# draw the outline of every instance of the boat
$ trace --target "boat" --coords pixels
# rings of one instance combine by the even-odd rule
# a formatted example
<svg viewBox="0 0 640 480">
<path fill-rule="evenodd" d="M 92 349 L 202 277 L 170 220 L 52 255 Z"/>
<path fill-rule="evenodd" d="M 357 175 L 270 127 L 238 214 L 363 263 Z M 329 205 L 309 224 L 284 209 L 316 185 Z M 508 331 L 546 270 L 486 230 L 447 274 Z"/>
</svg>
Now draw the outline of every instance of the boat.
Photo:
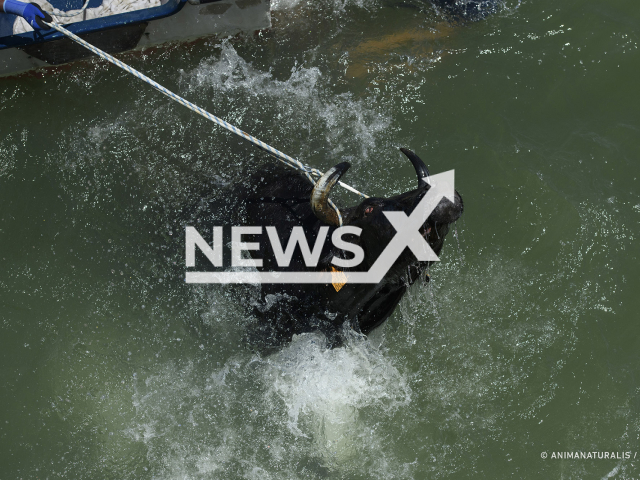
<svg viewBox="0 0 640 480">
<path fill-rule="evenodd" d="M 101 49 L 111 54 L 148 47 L 174 41 L 188 41 L 211 35 L 225 36 L 270 28 L 270 0 L 86 0 L 36 0 L 39 5 L 68 30 Z M 44 67 L 64 64 L 92 56 L 92 53 L 54 29 L 34 31 L 21 17 L 0 12 L 0 76 L 13 75 Z"/>
</svg>

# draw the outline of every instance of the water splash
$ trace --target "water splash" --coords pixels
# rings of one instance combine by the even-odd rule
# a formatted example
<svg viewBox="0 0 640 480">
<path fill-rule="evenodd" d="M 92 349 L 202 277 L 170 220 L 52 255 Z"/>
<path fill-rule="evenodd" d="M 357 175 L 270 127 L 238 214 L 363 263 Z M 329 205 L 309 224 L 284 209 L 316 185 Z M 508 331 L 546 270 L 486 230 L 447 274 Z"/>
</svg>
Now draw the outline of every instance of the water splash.
<svg viewBox="0 0 640 480">
<path fill-rule="evenodd" d="M 359 409 L 376 405 L 383 406 L 387 414 L 400 406 L 406 406 L 410 401 L 410 390 L 405 379 L 388 359 L 372 348 L 366 339 L 353 336 L 344 348 L 327 349 L 325 337 L 318 333 L 295 336 L 290 345 L 268 360 L 269 367 L 264 374 L 268 385 L 268 396 L 276 396 L 284 402 L 288 415 L 288 427 L 297 436 L 313 436 L 320 449 L 342 458 L 354 456 Z"/>
<path fill-rule="evenodd" d="M 335 13 L 342 13 L 349 7 L 374 8 L 378 5 L 375 0 L 329 0 L 328 6 L 333 9 Z M 308 0 L 275 0 L 271 2 L 271 7 L 272 11 L 289 11 L 298 8 L 302 8 L 311 6 L 315 3 Z"/>
<path fill-rule="evenodd" d="M 228 478 L 323 478 L 330 471 L 366 471 L 367 476 L 375 478 L 394 469 L 408 470 L 391 455 L 381 451 L 384 438 L 378 428 L 391 420 L 397 410 L 410 405 L 411 391 L 404 376 L 380 350 L 374 349 L 366 339 L 355 336 L 349 337 L 344 348 L 326 349 L 326 339 L 318 333 L 300 335 L 278 353 L 266 358 L 241 353 L 226 360 L 223 365 L 208 372 L 211 361 L 170 362 L 136 384 L 134 399 L 136 417 L 127 435 L 135 442 L 146 446 L 151 464 L 162 467 L 153 472 L 156 478 L 205 478 L 212 473 Z M 371 459 L 377 457 L 376 468 L 372 468 Z"/>
<path fill-rule="evenodd" d="M 270 72 L 259 71 L 241 57 L 229 42 L 222 42 L 220 57 L 205 60 L 193 71 L 181 73 L 181 85 L 186 91 L 210 99 L 223 110 L 229 110 L 225 119 L 255 135 L 261 135 L 265 141 L 276 138 L 283 149 L 285 145 L 287 153 L 305 158 L 322 153 L 319 159 L 325 166 L 338 159 L 350 158 L 356 162 L 366 163 L 391 125 L 391 119 L 383 108 L 376 104 L 375 99 L 356 98 L 350 93 L 333 94 L 327 79 L 317 67 L 294 66 L 286 80 L 279 80 Z M 262 133 L 265 127 L 262 118 L 270 118 L 269 133 Z"/>
</svg>

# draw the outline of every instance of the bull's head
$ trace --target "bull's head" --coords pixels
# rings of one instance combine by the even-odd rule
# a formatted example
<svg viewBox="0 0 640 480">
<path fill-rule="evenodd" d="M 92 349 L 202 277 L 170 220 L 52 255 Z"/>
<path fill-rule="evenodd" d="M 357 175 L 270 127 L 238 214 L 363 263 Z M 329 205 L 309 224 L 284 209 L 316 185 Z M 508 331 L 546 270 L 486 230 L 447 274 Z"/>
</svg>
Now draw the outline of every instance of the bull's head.
<svg viewBox="0 0 640 480">
<path fill-rule="evenodd" d="M 252 182 L 252 192 L 247 197 L 247 213 L 250 224 L 277 225 L 284 235 L 293 227 L 303 225 L 310 232 L 318 232 L 322 226 L 338 227 L 342 225 L 360 227 L 360 235 L 345 236 L 344 240 L 360 246 L 366 255 L 363 262 L 353 269 L 367 272 L 397 233 L 384 212 L 403 211 L 408 217 L 431 188 L 427 167 L 419 157 L 407 149 L 401 149 L 413 165 L 417 176 L 417 188 L 390 198 L 367 198 L 356 206 L 342 209 L 340 215 L 328 199 L 332 189 L 349 167 L 348 163 L 338 164 L 321 177 L 312 189 L 305 176 L 277 170 L 275 176 L 261 172 L 259 178 Z M 332 345 L 340 344 L 339 331 L 346 320 L 365 335 L 384 322 L 392 313 L 409 286 L 416 281 L 427 268 L 429 262 L 419 262 L 409 249 L 405 249 L 381 281 L 376 284 L 350 282 L 346 273 L 346 284 L 339 281 L 332 284 L 262 284 L 260 301 L 255 314 L 260 320 L 257 327 L 266 344 L 275 344 L 296 334 L 318 330 L 324 332 Z M 436 253 L 440 253 L 450 224 L 459 218 L 463 210 L 462 200 L 456 191 L 453 202 L 443 198 L 418 230 Z M 334 256 L 350 259 L 351 254 L 338 249 L 330 242 L 325 242 L 317 269 L 323 271 L 332 270 Z M 263 268 L 270 268 L 277 264 L 265 249 L 255 254 L 263 260 Z M 298 253 L 287 268 L 291 271 L 299 271 L 307 267 Z M 279 240 L 283 246 L 287 240 L 284 236 Z"/>
<path fill-rule="evenodd" d="M 397 232 L 382 212 L 389 211 L 404 211 L 408 216 L 430 188 L 428 169 L 422 160 L 412 151 L 402 148 L 401 150 L 411 162 L 416 172 L 418 184 L 417 189 L 389 198 L 367 198 L 358 205 L 341 211 L 343 225 L 355 226 L 362 229 L 360 237 L 353 243 L 358 243 L 365 251 L 365 260 L 361 267 L 369 268 Z M 462 214 L 463 206 L 461 197 L 455 191 L 455 202 L 443 198 L 422 226 L 420 232 L 438 256 L 440 252 L 450 224 L 456 221 Z M 346 161 L 335 166 L 325 173 L 317 182 L 311 193 L 311 207 L 316 216 L 324 223 L 335 226 L 340 226 L 338 212 L 328 203 L 331 190 L 350 166 Z M 385 278 L 384 282 L 394 282 L 407 273 L 407 267 L 413 266 L 419 269 L 426 267 L 426 263 L 421 265 L 409 251 L 405 251 Z"/>
</svg>

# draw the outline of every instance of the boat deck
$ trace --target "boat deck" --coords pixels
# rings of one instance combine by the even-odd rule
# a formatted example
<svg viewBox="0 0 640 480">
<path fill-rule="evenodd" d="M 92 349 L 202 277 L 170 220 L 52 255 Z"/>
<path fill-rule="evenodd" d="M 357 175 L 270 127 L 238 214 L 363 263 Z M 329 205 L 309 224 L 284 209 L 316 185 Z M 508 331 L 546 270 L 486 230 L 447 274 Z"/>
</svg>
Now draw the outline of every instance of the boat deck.
<svg viewBox="0 0 640 480">
<path fill-rule="evenodd" d="M 186 41 L 209 35 L 232 35 L 242 32 L 250 32 L 270 27 L 270 0 L 188 0 L 165 0 L 161 5 L 91 18 L 95 11 L 88 10 L 101 8 L 104 0 L 90 0 L 87 9 L 81 16 L 89 18 L 77 21 L 60 18 L 59 23 L 67 25 L 68 30 L 109 53 L 115 53 L 173 41 Z M 0 76 L 14 74 L 37 68 L 66 63 L 93 55 L 54 29 L 46 31 L 40 30 L 14 34 L 16 15 L 0 14 Z M 63 11 L 76 10 L 82 8 L 82 0 L 49 0 L 53 7 Z M 103 12 L 109 10 L 102 7 Z"/>
</svg>

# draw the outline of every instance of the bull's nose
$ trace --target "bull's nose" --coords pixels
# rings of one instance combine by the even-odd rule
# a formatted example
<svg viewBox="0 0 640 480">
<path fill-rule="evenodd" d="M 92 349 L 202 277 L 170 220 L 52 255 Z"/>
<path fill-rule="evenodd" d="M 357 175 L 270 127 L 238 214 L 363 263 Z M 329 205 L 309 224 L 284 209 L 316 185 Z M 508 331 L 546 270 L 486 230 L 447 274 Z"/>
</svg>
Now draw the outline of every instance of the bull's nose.
<svg viewBox="0 0 640 480">
<path fill-rule="evenodd" d="M 455 192 L 454 203 L 444 197 L 433 211 L 432 217 L 436 222 L 449 224 L 458 220 L 462 214 L 464 208 L 462 200 L 458 192 Z"/>
</svg>

